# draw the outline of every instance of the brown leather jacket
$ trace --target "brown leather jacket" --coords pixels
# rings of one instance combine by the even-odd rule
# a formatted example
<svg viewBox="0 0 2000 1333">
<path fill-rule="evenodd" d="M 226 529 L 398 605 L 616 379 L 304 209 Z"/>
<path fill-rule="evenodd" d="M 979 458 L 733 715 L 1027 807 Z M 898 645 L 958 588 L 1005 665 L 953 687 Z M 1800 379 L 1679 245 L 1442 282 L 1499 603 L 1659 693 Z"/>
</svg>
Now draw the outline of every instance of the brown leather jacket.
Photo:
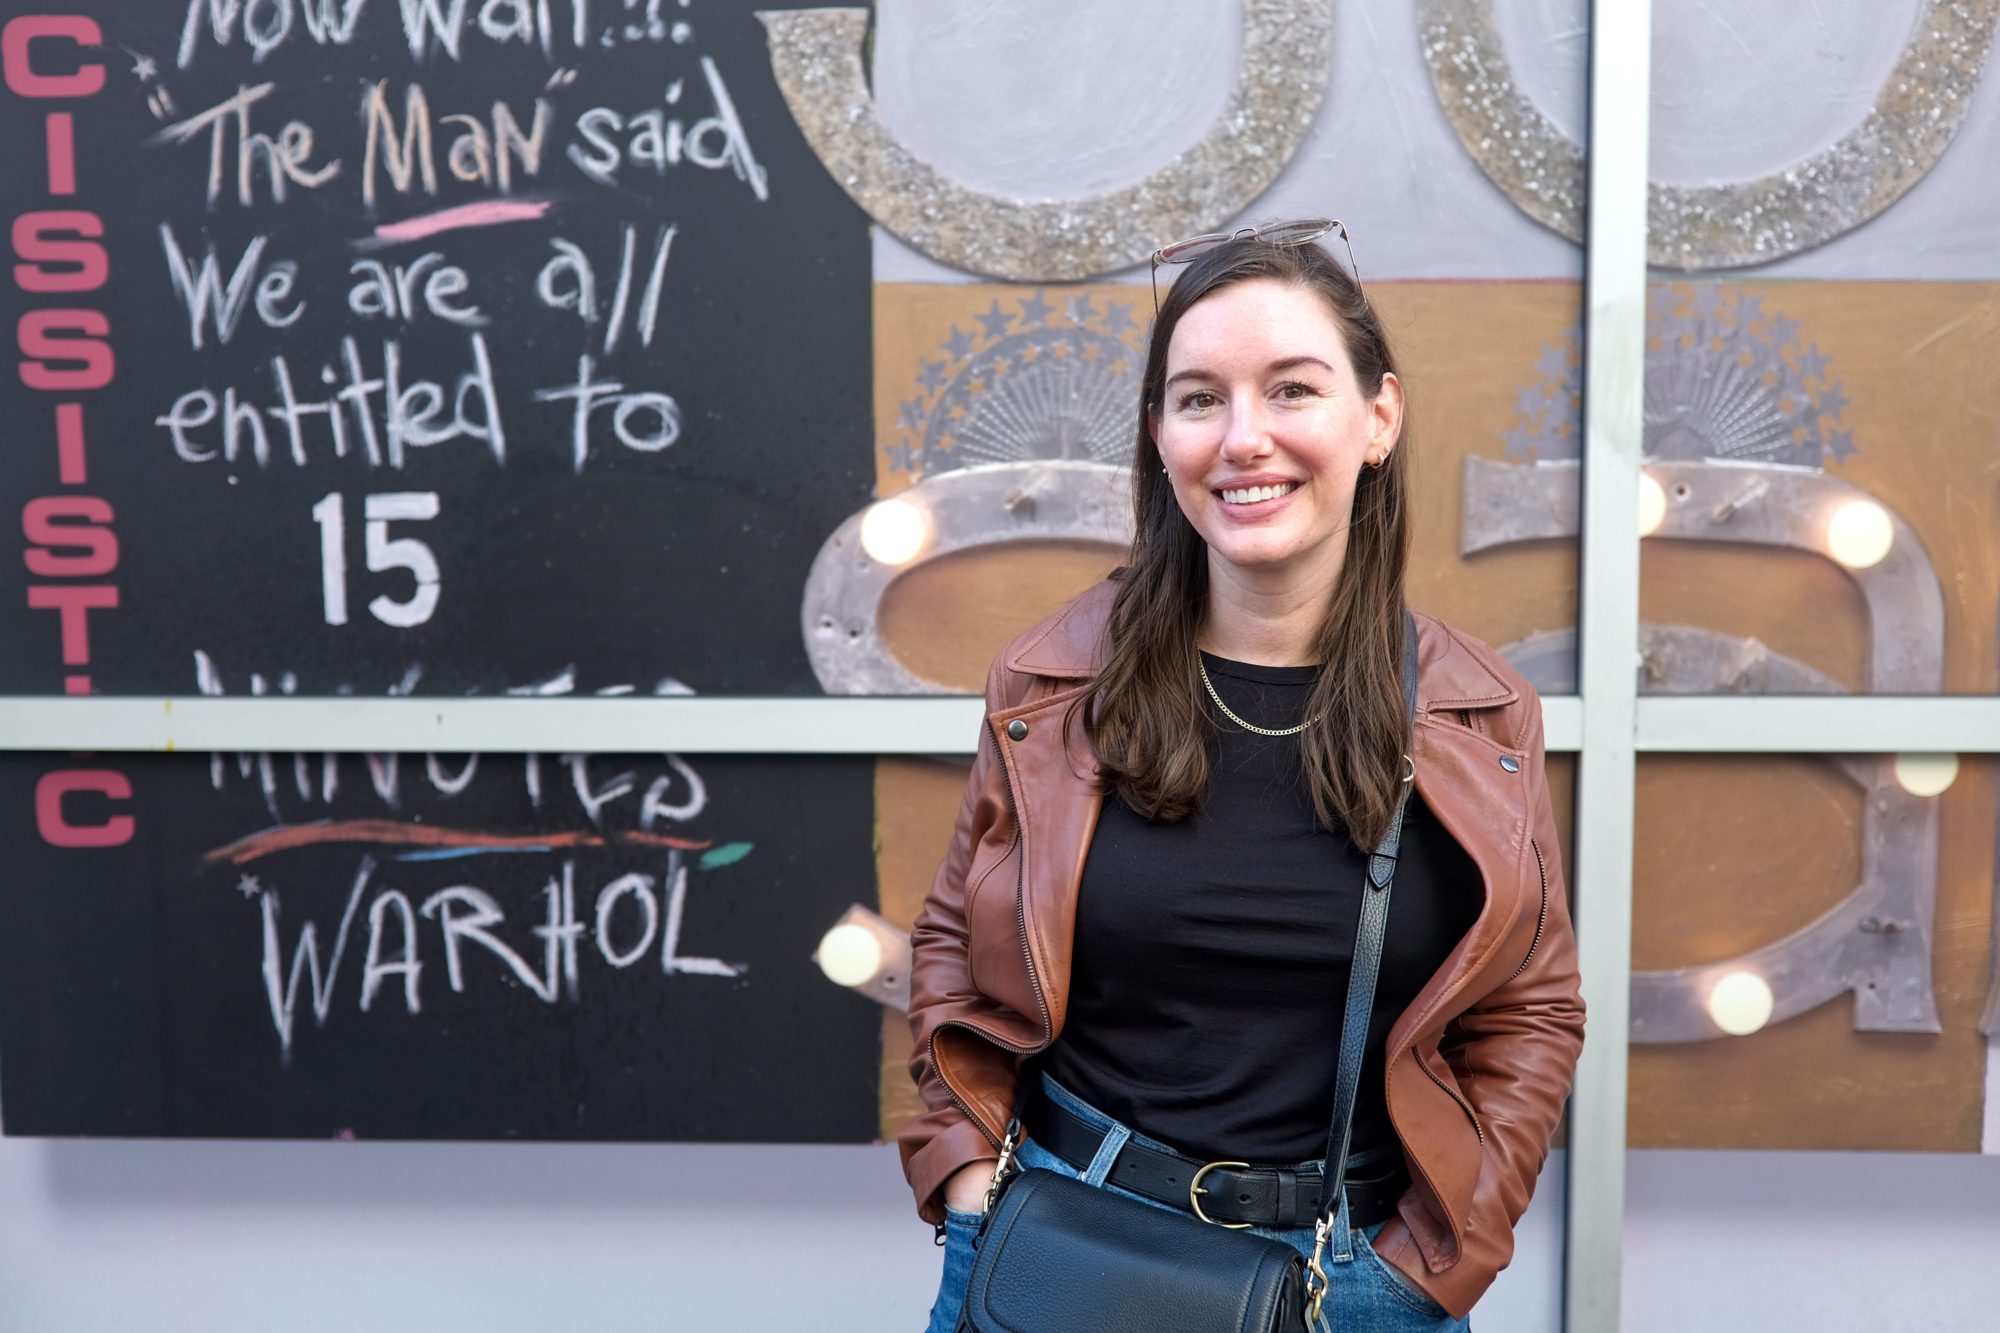
<svg viewBox="0 0 2000 1333">
<path fill-rule="evenodd" d="M 1417 791 L 1481 870 L 1487 897 L 1475 924 L 1394 1025 L 1387 1039 L 1387 1105 L 1414 1180 L 1374 1248 L 1453 1315 L 1463 1317 L 1512 1255 L 1512 1231 L 1528 1203 L 1571 1084 L 1584 1028 L 1576 958 L 1545 775 L 1540 705 L 1531 687 L 1486 646 L 1418 615 L 1420 674 L 1413 754 Z M 913 932 L 911 1069 L 927 1109 L 898 1136 L 905 1171 L 926 1221 L 942 1220 L 942 1182 L 968 1162 L 995 1156 L 1013 1107 L 1018 1060 L 1049 1047 L 1064 1026 L 1079 881 L 1102 799 L 1087 739 L 1066 708 L 1098 668 L 1115 584 L 1106 581 L 1016 640 L 995 660 L 987 684 L 988 721 L 951 844 Z"/>
</svg>

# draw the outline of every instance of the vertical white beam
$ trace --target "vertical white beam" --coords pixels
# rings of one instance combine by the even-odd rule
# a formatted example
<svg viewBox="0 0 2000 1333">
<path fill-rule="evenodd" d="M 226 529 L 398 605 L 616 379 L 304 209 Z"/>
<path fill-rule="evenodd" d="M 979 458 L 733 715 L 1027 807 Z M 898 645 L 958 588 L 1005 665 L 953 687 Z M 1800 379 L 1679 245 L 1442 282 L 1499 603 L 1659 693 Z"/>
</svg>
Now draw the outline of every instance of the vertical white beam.
<svg viewBox="0 0 2000 1333">
<path fill-rule="evenodd" d="M 1632 903 L 1639 563 L 1638 510 L 1643 398 L 1651 0 L 1592 0 L 1588 208 L 1586 238 L 1586 430 L 1583 468 L 1579 677 L 1583 720 L 1575 829 L 1575 911 L 1589 1029 L 1570 1108 L 1564 1305 L 1566 1333 L 1608 1333 L 1619 1325 L 1623 1243 Z"/>
</svg>

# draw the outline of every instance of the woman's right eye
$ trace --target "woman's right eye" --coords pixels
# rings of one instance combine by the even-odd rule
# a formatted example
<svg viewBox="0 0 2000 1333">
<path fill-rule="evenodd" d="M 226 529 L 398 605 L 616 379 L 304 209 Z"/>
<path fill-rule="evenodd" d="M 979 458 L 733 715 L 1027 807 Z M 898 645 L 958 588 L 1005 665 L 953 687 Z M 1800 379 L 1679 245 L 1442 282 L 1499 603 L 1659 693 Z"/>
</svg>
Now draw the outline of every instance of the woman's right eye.
<svg viewBox="0 0 2000 1333">
<path fill-rule="evenodd" d="M 1183 396 L 1179 404 L 1179 410 L 1185 411 L 1192 410 L 1202 410 L 1214 404 L 1217 400 L 1214 394 L 1205 390 L 1194 390 Z"/>
</svg>

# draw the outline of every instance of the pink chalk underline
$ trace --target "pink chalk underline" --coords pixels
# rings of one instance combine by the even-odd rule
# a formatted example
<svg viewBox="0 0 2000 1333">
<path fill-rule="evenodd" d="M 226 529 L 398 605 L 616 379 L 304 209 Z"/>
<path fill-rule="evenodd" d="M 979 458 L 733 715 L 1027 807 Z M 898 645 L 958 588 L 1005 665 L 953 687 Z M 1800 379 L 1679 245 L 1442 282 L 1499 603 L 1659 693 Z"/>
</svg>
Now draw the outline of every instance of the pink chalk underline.
<svg viewBox="0 0 2000 1333">
<path fill-rule="evenodd" d="M 374 235 L 385 241 L 397 242 L 415 240 L 452 230 L 539 218 L 552 206 L 548 201 L 484 201 L 447 208 L 433 213 L 376 227 Z"/>
</svg>

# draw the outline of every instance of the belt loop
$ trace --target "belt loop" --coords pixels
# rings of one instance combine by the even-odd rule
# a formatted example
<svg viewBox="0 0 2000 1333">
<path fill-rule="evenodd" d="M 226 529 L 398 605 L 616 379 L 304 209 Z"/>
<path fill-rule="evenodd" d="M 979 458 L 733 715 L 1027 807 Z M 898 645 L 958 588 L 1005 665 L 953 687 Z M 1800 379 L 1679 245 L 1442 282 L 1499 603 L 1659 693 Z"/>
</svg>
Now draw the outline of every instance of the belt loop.
<svg viewBox="0 0 2000 1333">
<path fill-rule="evenodd" d="M 1352 1262 L 1354 1258 L 1352 1243 L 1348 1201 L 1344 1189 L 1340 1196 L 1333 1232 L 1332 1261 L 1341 1264 Z"/>
<path fill-rule="evenodd" d="M 1297 1216 L 1297 1195 L 1298 1173 L 1290 1168 L 1279 1168 L 1277 1172 L 1277 1197 L 1273 1225 L 1280 1229 L 1291 1229 L 1300 1225 Z"/>
<path fill-rule="evenodd" d="M 1121 1123 L 1116 1123 L 1105 1134 L 1083 1176 L 1083 1183 L 1096 1187 L 1104 1185 L 1115 1162 L 1131 1136 L 1131 1130 Z"/>
</svg>

